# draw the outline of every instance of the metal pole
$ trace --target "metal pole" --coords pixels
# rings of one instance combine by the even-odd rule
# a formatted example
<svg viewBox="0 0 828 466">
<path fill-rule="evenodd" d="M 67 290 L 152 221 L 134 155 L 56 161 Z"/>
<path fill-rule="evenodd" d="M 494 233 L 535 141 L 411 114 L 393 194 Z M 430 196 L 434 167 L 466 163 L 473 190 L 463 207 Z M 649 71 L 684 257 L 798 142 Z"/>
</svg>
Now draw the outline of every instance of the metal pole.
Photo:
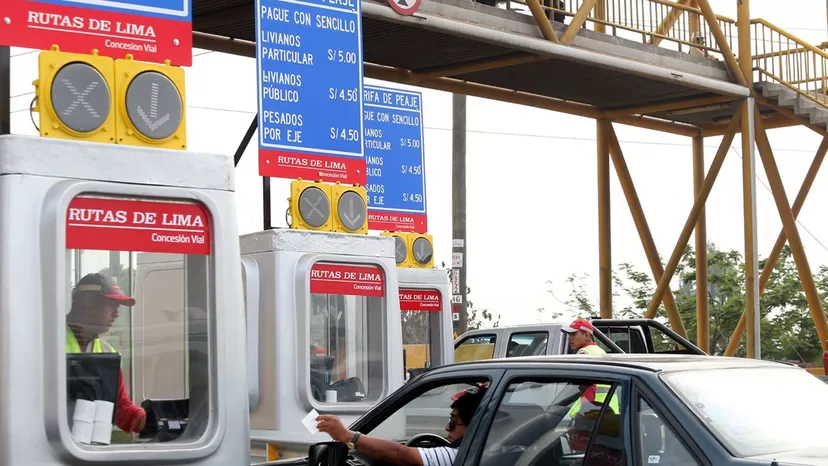
<svg viewBox="0 0 828 466">
<path fill-rule="evenodd" d="M 263 231 L 267 230 L 272 229 L 272 222 L 271 217 L 272 213 L 271 200 L 271 185 L 269 177 L 262 177 L 263 187 Z"/>
<path fill-rule="evenodd" d="M 599 253 L 599 297 L 600 317 L 604 319 L 612 318 L 613 311 L 612 294 L 611 234 L 610 175 L 610 121 L 602 118 L 597 120 L 597 173 L 598 205 Z"/>
<path fill-rule="evenodd" d="M 10 47 L 0 46 L 0 135 L 11 134 L 11 125 L 10 80 L 11 75 L 10 52 Z"/>
<path fill-rule="evenodd" d="M 697 346 L 707 353 L 710 353 L 709 342 L 709 313 L 708 268 L 706 222 L 705 209 L 702 207 L 695 228 L 696 297 L 697 329 Z M 704 160 L 704 139 L 701 135 L 693 139 L 693 164 L 694 186 L 694 196 L 698 196 L 701 190 L 705 175 Z"/>
<path fill-rule="evenodd" d="M 453 94 L 453 125 L 452 148 L 453 152 L 452 167 L 452 195 L 453 245 L 452 268 L 457 270 L 459 281 L 461 303 L 459 305 L 459 321 L 455 321 L 455 329 L 458 334 L 464 333 L 468 325 L 467 298 L 467 269 L 468 265 L 466 251 L 466 119 L 467 115 L 466 106 L 466 94 Z"/>
<path fill-rule="evenodd" d="M 258 125 L 258 114 L 256 114 L 253 119 L 249 127 L 237 149 L 234 155 L 234 166 L 238 165 L 256 130 Z"/>
</svg>

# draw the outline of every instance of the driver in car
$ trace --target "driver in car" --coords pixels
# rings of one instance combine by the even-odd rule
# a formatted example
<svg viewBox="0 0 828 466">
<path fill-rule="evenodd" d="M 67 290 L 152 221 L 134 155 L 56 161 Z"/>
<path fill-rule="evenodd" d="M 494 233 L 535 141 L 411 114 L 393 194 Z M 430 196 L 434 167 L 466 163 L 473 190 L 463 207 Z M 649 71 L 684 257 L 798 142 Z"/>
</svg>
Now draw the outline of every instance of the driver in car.
<svg viewBox="0 0 828 466">
<path fill-rule="evenodd" d="M 475 386 L 466 389 L 452 396 L 451 412 L 449 421 L 445 428 L 448 433 L 449 446 L 442 446 L 430 448 L 410 447 L 391 440 L 387 440 L 354 432 L 346 428 L 338 417 L 329 415 L 321 415 L 316 418 L 318 430 L 331 436 L 333 440 L 344 443 L 350 443 L 354 449 L 376 460 L 392 464 L 408 466 L 452 466 L 456 457 L 458 449 L 474 414 L 485 392 L 485 386 L 481 387 Z"/>
</svg>

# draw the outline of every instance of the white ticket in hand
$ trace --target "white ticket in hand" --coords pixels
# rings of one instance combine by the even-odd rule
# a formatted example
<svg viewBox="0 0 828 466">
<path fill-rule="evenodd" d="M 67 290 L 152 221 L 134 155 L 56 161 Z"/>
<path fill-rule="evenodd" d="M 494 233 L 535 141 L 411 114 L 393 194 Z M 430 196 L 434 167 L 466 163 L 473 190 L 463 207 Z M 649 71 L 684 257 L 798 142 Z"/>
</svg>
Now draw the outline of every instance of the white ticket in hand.
<svg viewBox="0 0 828 466">
<path fill-rule="evenodd" d="M 315 420 L 319 415 L 317 411 L 314 408 L 306 417 L 302 419 L 302 423 L 308 430 L 312 434 L 317 434 L 320 432 L 317 428 L 317 421 Z"/>
</svg>

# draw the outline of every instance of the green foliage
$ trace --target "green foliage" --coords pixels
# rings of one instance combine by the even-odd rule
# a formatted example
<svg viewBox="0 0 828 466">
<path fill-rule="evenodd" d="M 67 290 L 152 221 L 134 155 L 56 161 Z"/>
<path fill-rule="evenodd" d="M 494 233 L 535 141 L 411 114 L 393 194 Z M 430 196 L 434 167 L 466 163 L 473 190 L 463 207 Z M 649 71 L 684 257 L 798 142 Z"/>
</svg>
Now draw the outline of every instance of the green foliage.
<svg viewBox="0 0 828 466">
<path fill-rule="evenodd" d="M 760 301 L 761 327 L 761 350 L 763 359 L 809 362 L 821 362 L 822 350 L 792 255 L 790 248 L 785 246 L 763 293 Z M 712 354 L 722 355 L 745 308 L 744 262 L 740 253 L 734 250 L 722 251 L 711 243 L 708 247 L 708 295 L 710 326 L 710 349 Z M 657 285 L 649 274 L 636 269 L 631 264 L 621 263 L 613 273 L 614 316 L 620 318 L 641 318 L 646 311 Z M 675 275 L 678 286 L 673 293 L 690 340 L 695 341 L 697 336 L 695 251 L 690 246 L 684 251 Z M 570 275 L 566 283 L 571 287 L 568 297 L 563 303 L 569 312 L 585 317 L 598 317 L 596 300 L 586 293 L 584 281 L 588 275 Z M 828 304 L 828 267 L 821 266 L 815 277 L 824 308 Z M 764 259 L 758 264 L 757 279 L 768 261 Z M 737 356 L 743 356 L 745 352 L 743 337 Z M 658 316 L 663 319 L 666 314 L 661 303 Z"/>
</svg>

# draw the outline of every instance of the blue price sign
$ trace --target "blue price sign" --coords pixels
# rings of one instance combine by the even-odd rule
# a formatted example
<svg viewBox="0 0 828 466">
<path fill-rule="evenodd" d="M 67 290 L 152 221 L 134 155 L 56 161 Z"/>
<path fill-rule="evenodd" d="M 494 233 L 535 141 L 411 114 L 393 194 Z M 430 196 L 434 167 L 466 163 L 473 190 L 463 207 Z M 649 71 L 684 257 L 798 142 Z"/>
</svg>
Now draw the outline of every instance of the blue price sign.
<svg viewBox="0 0 828 466">
<path fill-rule="evenodd" d="M 427 223 L 422 110 L 422 94 L 417 92 L 365 85 L 363 95 L 364 102 L 365 154 L 368 177 L 366 185 L 368 193 L 369 229 L 378 230 L 427 232 Z"/>
<path fill-rule="evenodd" d="M 259 156 L 259 172 L 261 176 L 307 179 L 365 184 L 366 179 L 362 132 L 362 90 L 363 70 L 361 0 L 256 0 Z"/>
</svg>

